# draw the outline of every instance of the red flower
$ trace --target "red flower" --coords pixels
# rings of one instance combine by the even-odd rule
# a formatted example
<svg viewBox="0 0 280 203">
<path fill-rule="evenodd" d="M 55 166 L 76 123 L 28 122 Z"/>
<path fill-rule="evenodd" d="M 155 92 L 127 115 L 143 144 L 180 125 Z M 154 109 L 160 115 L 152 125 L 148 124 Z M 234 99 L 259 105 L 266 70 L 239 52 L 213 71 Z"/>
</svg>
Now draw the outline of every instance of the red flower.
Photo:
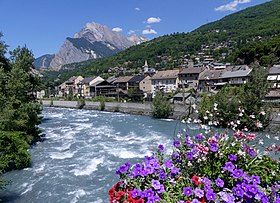
<svg viewBox="0 0 280 203">
<path fill-rule="evenodd" d="M 192 181 L 197 185 L 201 184 L 202 182 L 201 183 L 201 178 L 199 176 L 195 176 L 195 174 L 192 178 Z"/>
<path fill-rule="evenodd" d="M 115 192 L 115 188 L 114 187 L 112 188 L 108 191 L 108 195 L 111 197 L 113 197 Z"/>
<path fill-rule="evenodd" d="M 135 203 L 144 203 L 144 200 L 141 198 L 137 200 L 136 199 Z"/>
<path fill-rule="evenodd" d="M 192 203 L 190 202 L 192 201 L 188 200 L 184 203 Z"/>
<path fill-rule="evenodd" d="M 118 191 L 116 195 L 116 200 L 120 200 L 125 193 L 122 191 Z"/>
</svg>

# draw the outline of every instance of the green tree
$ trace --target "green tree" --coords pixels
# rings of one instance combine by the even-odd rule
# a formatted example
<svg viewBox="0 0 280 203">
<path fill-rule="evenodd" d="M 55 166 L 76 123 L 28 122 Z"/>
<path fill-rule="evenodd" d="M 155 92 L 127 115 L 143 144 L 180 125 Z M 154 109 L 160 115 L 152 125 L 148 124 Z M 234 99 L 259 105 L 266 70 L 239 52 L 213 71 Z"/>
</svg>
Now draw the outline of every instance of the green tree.
<svg viewBox="0 0 280 203">
<path fill-rule="evenodd" d="M 156 118 L 167 118 L 171 115 L 172 111 L 172 107 L 170 103 L 166 97 L 165 98 L 161 92 L 157 92 L 154 98 L 153 97 L 152 106 L 152 116 Z"/>
</svg>

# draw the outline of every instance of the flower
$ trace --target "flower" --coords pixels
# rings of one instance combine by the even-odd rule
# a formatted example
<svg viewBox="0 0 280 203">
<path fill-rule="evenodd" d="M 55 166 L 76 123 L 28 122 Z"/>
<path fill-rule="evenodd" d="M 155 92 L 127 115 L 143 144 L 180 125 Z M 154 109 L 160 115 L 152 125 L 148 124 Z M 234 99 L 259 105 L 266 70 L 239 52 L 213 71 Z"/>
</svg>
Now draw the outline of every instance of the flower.
<svg viewBox="0 0 280 203">
<path fill-rule="evenodd" d="M 216 198 L 216 194 L 214 192 L 210 191 L 211 192 L 207 192 L 206 195 L 206 199 L 210 201 L 213 200 L 213 202 Z"/>
<path fill-rule="evenodd" d="M 252 175 L 252 177 L 251 178 L 253 183 L 256 184 L 260 184 L 261 182 L 260 181 L 260 177 L 258 176 Z"/>
<path fill-rule="evenodd" d="M 140 190 L 134 189 L 132 192 L 132 197 L 134 198 L 141 197 L 141 193 L 142 194 Z"/>
<path fill-rule="evenodd" d="M 218 151 L 218 144 L 216 143 L 211 143 L 210 146 L 210 151 L 214 152 Z"/>
<path fill-rule="evenodd" d="M 201 183 L 201 178 L 199 176 L 195 176 L 195 174 L 192 178 L 192 181 L 197 185 L 201 184 L 202 182 Z"/>
<path fill-rule="evenodd" d="M 204 191 L 198 188 L 195 188 L 194 193 L 196 197 L 202 198 L 204 195 Z"/>
<path fill-rule="evenodd" d="M 224 182 L 221 178 L 217 178 L 215 181 L 215 184 L 219 187 L 223 188 L 224 186 Z"/>
<path fill-rule="evenodd" d="M 183 195 L 184 194 L 187 196 L 191 196 L 193 192 L 192 188 L 190 187 L 184 187 L 183 191 Z"/>
<path fill-rule="evenodd" d="M 233 177 L 236 178 L 240 178 L 243 174 L 243 170 L 241 169 L 235 169 L 232 174 Z"/>
<path fill-rule="evenodd" d="M 226 162 L 224 168 L 224 170 L 233 171 L 235 167 L 232 162 Z"/>
<path fill-rule="evenodd" d="M 160 188 L 160 184 L 161 185 L 159 181 L 158 180 L 154 180 L 153 178 L 152 183 L 152 187 L 157 190 L 161 189 Z"/>
<path fill-rule="evenodd" d="M 159 150 L 162 151 L 164 150 L 164 147 L 161 143 L 158 147 Z"/>
<path fill-rule="evenodd" d="M 230 154 L 229 156 L 228 154 L 228 159 L 231 161 L 237 161 L 237 156 L 236 156 L 232 154 Z"/>
</svg>

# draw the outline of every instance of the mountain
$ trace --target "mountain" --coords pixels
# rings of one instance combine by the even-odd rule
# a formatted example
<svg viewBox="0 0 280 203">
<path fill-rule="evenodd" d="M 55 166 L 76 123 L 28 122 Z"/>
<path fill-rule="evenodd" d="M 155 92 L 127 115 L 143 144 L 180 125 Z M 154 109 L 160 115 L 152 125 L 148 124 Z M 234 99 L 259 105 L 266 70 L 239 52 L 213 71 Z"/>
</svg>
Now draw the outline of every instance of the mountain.
<svg viewBox="0 0 280 203">
<path fill-rule="evenodd" d="M 280 0 L 273 0 L 268 2 L 233 13 L 217 21 L 206 24 L 188 33 L 178 33 L 162 36 L 129 48 L 113 56 L 85 64 L 81 64 L 76 70 L 59 73 L 66 77 L 80 74 L 84 76 L 101 74 L 108 75 L 108 70 L 117 67 L 123 67 L 127 69 L 135 70 L 143 65 L 146 59 L 150 66 L 154 67 L 158 70 L 176 68 L 186 63 L 190 58 L 196 62 L 203 61 L 204 58 L 211 57 L 218 62 L 229 62 L 235 64 L 240 64 L 244 63 L 249 65 L 255 62 L 267 66 L 280 61 Z M 80 64 L 75 64 L 76 68 Z"/>
<path fill-rule="evenodd" d="M 48 54 L 44 55 L 36 59 L 35 58 L 34 65 L 37 68 L 44 68 L 44 69 L 49 67 L 51 62 L 53 59 L 55 55 L 53 54 Z"/>
<path fill-rule="evenodd" d="M 107 27 L 95 22 L 87 23 L 85 27 L 74 35 L 74 38 L 67 37 L 63 44 L 60 48 L 59 52 L 55 54 L 50 63 L 46 64 L 45 62 L 44 66 L 39 66 L 43 63 L 40 63 L 41 59 L 43 56 L 36 59 L 36 67 L 40 67 L 49 68 L 53 70 L 60 70 L 63 65 L 80 62 L 92 59 L 96 59 L 111 56 L 132 46 L 138 44 L 142 42 L 147 41 L 147 39 L 139 36 L 132 36 L 131 38 L 127 38 L 123 36 L 118 32 L 113 31 Z"/>
</svg>

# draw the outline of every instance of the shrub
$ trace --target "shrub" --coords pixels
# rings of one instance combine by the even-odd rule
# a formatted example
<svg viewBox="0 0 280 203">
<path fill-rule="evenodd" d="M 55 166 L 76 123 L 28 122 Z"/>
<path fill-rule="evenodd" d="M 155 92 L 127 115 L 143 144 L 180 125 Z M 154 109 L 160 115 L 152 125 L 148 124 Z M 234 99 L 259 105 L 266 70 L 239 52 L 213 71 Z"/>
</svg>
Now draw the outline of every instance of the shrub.
<svg viewBox="0 0 280 203">
<path fill-rule="evenodd" d="M 172 111 L 172 108 L 170 103 L 167 99 L 167 98 L 163 96 L 159 91 L 155 96 L 152 102 L 152 116 L 156 118 L 167 118 L 171 115 Z"/>
<path fill-rule="evenodd" d="M 169 157 L 164 154 L 164 145 L 159 145 L 157 150 L 150 156 L 146 156 L 144 162 L 131 166 L 130 163 L 125 163 L 115 173 L 120 176 L 121 181 L 116 184 L 109 190 L 110 202 L 174 202 L 178 203 L 189 202 L 224 202 L 228 203 L 239 202 L 280 202 L 280 163 L 269 155 L 267 151 L 274 151 L 275 155 L 279 155 L 280 147 L 275 145 L 259 151 L 256 147 L 256 143 L 261 143 L 262 140 L 257 140 L 255 134 L 251 133 L 246 134 L 240 131 L 235 131 L 232 137 L 225 133 L 211 133 L 205 135 L 201 134 L 193 136 L 186 134 L 180 134 L 180 139 L 174 140 L 172 153 Z"/>
<path fill-rule="evenodd" d="M 105 110 L 105 101 L 100 101 L 100 110 L 103 111 Z"/>
</svg>

